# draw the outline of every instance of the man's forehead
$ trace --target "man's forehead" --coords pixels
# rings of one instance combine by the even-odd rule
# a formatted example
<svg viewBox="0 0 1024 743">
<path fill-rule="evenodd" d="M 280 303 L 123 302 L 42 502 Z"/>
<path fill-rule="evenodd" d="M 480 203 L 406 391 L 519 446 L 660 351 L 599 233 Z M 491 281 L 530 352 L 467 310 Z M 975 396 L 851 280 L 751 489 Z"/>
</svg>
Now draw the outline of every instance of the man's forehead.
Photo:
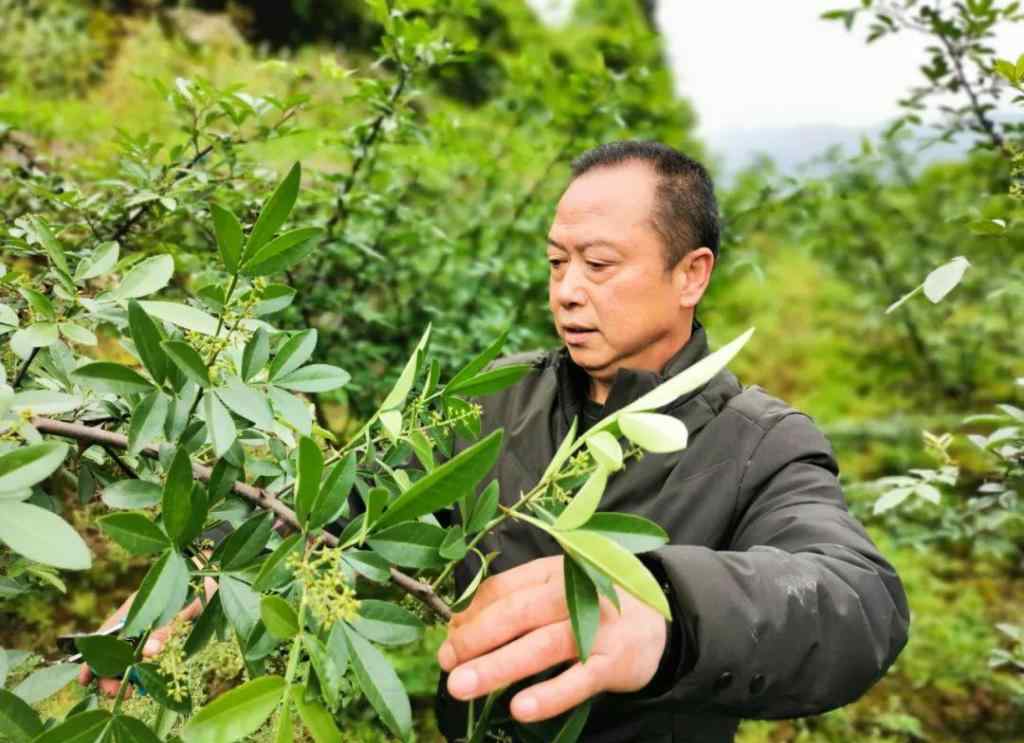
<svg viewBox="0 0 1024 743">
<path fill-rule="evenodd" d="M 619 165 L 597 168 L 580 176 L 569 185 L 559 201 L 551 228 L 551 236 L 558 242 L 572 238 L 573 242 L 593 241 L 603 239 L 614 242 L 617 236 L 622 236 L 636 228 L 648 226 L 652 210 L 656 181 L 656 176 L 645 163 L 624 163 Z"/>
</svg>

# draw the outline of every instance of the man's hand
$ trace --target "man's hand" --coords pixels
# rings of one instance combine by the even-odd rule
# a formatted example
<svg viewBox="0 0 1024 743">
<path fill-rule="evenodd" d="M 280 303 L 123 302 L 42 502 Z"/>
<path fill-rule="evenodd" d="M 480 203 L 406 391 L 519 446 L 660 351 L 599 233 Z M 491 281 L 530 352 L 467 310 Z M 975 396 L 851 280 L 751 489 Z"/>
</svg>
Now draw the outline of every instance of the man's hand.
<svg viewBox="0 0 1024 743">
<path fill-rule="evenodd" d="M 437 653 L 440 666 L 450 673 L 447 690 L 461 701 L 476 698 L 578 656 L 565 600 L 562 556 L 536 559 L 483 581 L 470 606 L 450 620 L 448 638 Z M 667 641 L 667 623 L 663 616 L 629 594 L 619 590 L 621 615 L 606 598 L 600 597 L 600 624 L 588 662 L 578 662 L 556 677 L 520 691 L 510 702 L 511 715 L 523 723 L 551 718 L 604 691 L 627 692 L 638 690 L 648 684 L 657 671 Z"/>
<path fill-rule="evenodd" d="M 151 632 L 143 648 L 142 656 L 146 659 L 154 657 L 161 652 L 167 640 L 179 622 L 191 621 L 203 611 L 203 603 L 197 598 L 178 613 L 170 623 Z M 127 614 L 135 597 L 133 593 L 100 628 L 105 629 L 117 623 Z M 116 696 L 122 680 L 114 678 L 99 678 L 98 685 L 100 692 L 108 696 Z M 87 686 L 93 679 L 93 674 L 88 664 L 83 663 L 78 679 L 83 686 Z M 208 577 L 204 582 L 208 602 L 217 588 L 216 580 Z"/>
</svg>

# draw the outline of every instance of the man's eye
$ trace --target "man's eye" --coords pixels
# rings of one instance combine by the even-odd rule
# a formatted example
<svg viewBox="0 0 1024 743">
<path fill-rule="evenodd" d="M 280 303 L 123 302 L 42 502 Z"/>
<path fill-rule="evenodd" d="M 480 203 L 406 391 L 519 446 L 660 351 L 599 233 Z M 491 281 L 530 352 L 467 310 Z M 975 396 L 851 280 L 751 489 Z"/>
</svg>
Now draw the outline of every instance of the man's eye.
<svg viewBox="0 0 1024 743">
<path fill-rule="evenodd" d="M 549 259 L 549 263 L 551 268 L 555 269 L 561 266 L 565 262 L 560 259 Z"/>
<path fill-rule="evenodd" d="M 608 267 L 609 264 L 598 263 L 592 262 L 587 262 L 587 265 L 591 270 L 598 271 Z"/>
</svg>

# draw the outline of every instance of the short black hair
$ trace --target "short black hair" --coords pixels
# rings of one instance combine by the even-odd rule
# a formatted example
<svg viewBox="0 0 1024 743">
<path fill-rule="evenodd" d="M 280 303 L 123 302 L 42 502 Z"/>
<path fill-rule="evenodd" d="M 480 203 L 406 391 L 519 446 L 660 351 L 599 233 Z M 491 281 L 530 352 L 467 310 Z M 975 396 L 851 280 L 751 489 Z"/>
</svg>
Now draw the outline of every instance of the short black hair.
<svg viewBox="0 0 1024 743">
<path fill-rule="evenodd" d="M 627 140 L 605 143 L 585 151 L 572 162 L 572 180 L 595 168 L 615 166 L 630 161 L 648 162 L 659 178 L 656 194 L 656 203 L 652 220 L 655 229 L 663 239 L 666 250 L 666 268 L 671 269 L 688 253 L 699 247 L 708 247 L 718 259 L 720 236 L 720 218 L 712 180 L 702 164 L 671 147 L 660 142 Z"/>
</svg>

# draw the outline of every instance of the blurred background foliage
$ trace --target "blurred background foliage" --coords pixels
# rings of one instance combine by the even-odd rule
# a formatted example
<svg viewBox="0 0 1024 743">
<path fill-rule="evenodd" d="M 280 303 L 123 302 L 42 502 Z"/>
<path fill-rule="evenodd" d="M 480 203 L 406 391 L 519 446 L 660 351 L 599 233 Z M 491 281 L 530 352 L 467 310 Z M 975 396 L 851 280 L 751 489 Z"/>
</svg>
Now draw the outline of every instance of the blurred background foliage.
<svg viewBox="0 0 1024 743">
<path fill-rule="evenodd" d="M 120 0 L 0 0 L 0 219 L 13 237 L 23 214 L 44 214 L 67 245 L 119 241 L 126 262 L 166 251 L 211 308 L 224 296 L 205 204 L 216 200 L 250 221 L 268 188 L 292 161 L 301 159 L 306 176 L 292 222 L 327 231 L 316 256 L 293 267 L 287 287 L 264 289 L 265 309 L 281 327 L 309 325 L 319 330 L 321 360 L 342 365 L 354 376 L 342 395 L 314 400 L 319 424 L 343 438 L 376 405 L 429 321 L 434 327 L 433 347 L 451 371 L 507 327 L 510 351 L 555 345 L 546 307 L 544 234 L 573 156 L 594 143 L 621 138 L 655 138 L 702 158 L 693 109 L 674 90 L 650 4 L 633 0 L 579 0 L 566 27 L 550 29 L 520 0 L 290 0 L 281 2 Z M 960 160 L 923 166 L 917 161 L 930 86 L 964 92 L 951 61 L 983 58 L 985 32 L 1018 19 L 991 2 L 966 3 L 966 16 L 900 18 L 869 2 L 831 17 L 876 37 L 923 23 L 949 53 L 926 62 L 926 85 L 907 99 L 907 117 L 852 157 L 839 151 L 820 153 L 825 175 L 783 176 L 766 160 L 719 188 L 725 227 L 722 260 L 700 316 L 716 340 L 757 325 L 756 341 L 734 367 L 747 384 L 759 384 L 813 415 L 831 436 L 843 468 L 851 505 L 899 567 L 914 611 L 911 643 L 889 675 L 863 701 L 819 719 L 744 724 L 741 741 L 1024 741 L 1024 634 L 1011 631 L 1024 611 L 1024 541 L 1019 501 L 1020 454 L 969 438 L 1013 426 L 1014 415 L 971 417 L 1020 400 L 1024 267 L 1014 126 L 991 122 L 987 100 L 952 111 L 938 133 L 973 131 L 978 145 Z M 0 645 L 52 657 L 57 633 L 91 628 L 138 584 L 141 567 L 92 529 L 95 567 L 26 600 L 0 599 Z M 919 499 L 876 516 L 879 479 L 952 464 L 960 477 L 941 484 L 941 504 Z M 439 631 L 400 658 L 403 680 L 419 704 L 420 738 L 437 740 L 430 714 Z M 973 264 L 963 284 L 941 305 L 914 299 L 889 316 L 884 309 L 957 254 Z M 2 237 L 7 277 L 43 265 L 23 239 Z M 350 740 L 387 739 L 354 708 Z M 1001 482 L 999 518 L 984 518 L 992 505 L 978 487 Z M 44 704 L 70 705 L 77 691 L 70 687 Z M 115 357 L 125 351 L 102 338 L 96 354 Z M 87 506 L 75 506 L 76 527 L 94 523 Z M 13 675 L 26 674 L 33 657 L 17 655 Z M 986 90 L 995 83 L 991 61 L 979 69 Z M 963 436 L 936 446 L 936 435 L 948 431 Z"/>
</svg>

